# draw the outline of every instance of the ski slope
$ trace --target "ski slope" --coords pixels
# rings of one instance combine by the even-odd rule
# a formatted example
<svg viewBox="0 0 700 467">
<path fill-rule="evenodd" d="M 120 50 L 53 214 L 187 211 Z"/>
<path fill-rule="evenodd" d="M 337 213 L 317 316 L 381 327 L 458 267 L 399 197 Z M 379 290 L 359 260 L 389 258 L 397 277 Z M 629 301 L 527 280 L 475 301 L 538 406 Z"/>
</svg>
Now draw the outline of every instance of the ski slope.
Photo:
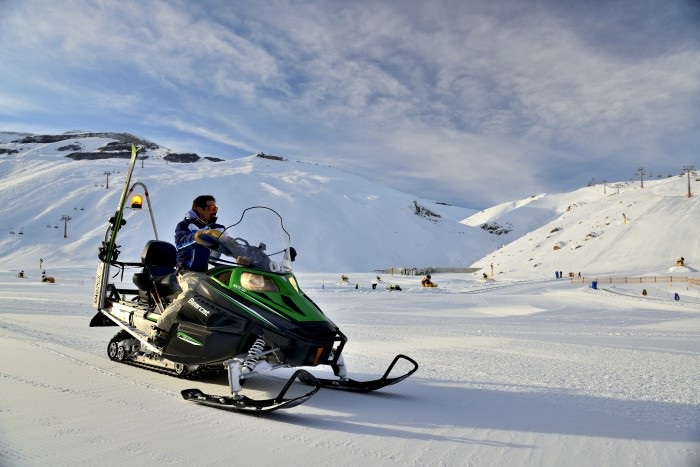
<svg viewBox="0 0 700 467">
<path fill-rule="evenodd" d="M 0 365 L 3 402 L 0 412 L 0 464 L 7 467 L 43 465 L 328 465 L 491 465 L 588 466 L 592 465 L 695 466 L 700 459 L 700 307 L 697 288 L 677 288 L 682 300 L 647 300 L 636 286 L 592 289 L 566 280 L 515 281 L 507 284 L 465 279 L 464 274 L 434 274 L 438 289 L 423 289 L 415 277 L 385 275 L 375 291 L 369 285 L 375 274 L 349 274 L 349 279 L 360 287 L 340 285 L 340 274 L 299 273 L 300 285 L 350 338 L 344 354 L 352 375 L 366 380 L 381 373 L 396 353 L 404 353 L 419 361 L 420 370 L 407 381 L 368 395 L 323 390 L 302 406 L 261 417 L 235 414 L 187 403 L 180 396 L 180 390 L 195 386 L 212 393 L 227 393 L 226 377 L 200 381 L 183 380 L 110 361 L 106 354 L 107 343 L 116 329 L 87 327 L 94 311 L 88 303 L 92 288 L 90 269 L 60 271 L 65 283 L 46 284 L 33 277 L 23 280 L 0 270 L 0 348 L 4 349 Z M 274 382 L 274 375 L 265 381 L 249 381 L 251 391 L 263 391 Z M 386 291 L 387 283 L 401 283 L 401 292 Z"/>
</svg>

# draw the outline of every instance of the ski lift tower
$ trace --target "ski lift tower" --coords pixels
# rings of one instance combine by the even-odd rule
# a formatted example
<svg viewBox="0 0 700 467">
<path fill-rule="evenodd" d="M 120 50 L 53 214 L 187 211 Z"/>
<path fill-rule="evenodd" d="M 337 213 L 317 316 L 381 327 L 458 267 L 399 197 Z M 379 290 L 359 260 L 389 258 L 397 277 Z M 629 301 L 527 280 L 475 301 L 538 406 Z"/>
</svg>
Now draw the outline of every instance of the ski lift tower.
<svg viewBox="0 0 700 467">
<path fill-rule="evenodd" d="M 116 172 L 110 171 L 106 171 L 105 170 L 104 175 L 106 175 L 106 183 L 105 188 L 108 189 L 109 187 L 109 175 L 110 175 Z"/>
<path fill-rule="evenodd" d="M 64 238 L 67 238 L 67 221 L 71 220 L 71 217 L 67 216 L 68 215 L 63 215 L 61 219 L 59 220 L 64 221 Z"/>
<path fill-rule="evenodd" d="M 695 171 L 694 170 L 694 166 L 690 165 L 691 166 L 683 166 L 683 170 L 686 171 L 687 175 L 688 184 L 687 185 L 687 196 L 688 198 L 692 197 L 690 178 L 691 172 Z"/>
</svg>

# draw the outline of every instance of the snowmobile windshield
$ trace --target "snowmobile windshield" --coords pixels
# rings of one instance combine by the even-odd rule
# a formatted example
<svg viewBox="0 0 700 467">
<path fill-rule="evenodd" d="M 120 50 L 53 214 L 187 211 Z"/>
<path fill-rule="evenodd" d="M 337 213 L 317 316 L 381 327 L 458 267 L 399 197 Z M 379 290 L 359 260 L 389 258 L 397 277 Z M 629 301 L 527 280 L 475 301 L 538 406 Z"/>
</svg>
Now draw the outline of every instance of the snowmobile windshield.
<svg viewBox="0 0 700 467">
<path fill-rule="evenodd" d="M 219 240 L 219 246 L 216 252 L 220 253 L 219 262 L 225 264 L 229 263 L 270 272 L 281 273 L 288 273 L 292 271 L 292 261 L 295 253 L 290 246 L 290 236 L 284 227 L 282 217 L 274 210 L 266 207 L 256 206 L 244 210 L 239 220 L 226 228 Z"/>
</svg>

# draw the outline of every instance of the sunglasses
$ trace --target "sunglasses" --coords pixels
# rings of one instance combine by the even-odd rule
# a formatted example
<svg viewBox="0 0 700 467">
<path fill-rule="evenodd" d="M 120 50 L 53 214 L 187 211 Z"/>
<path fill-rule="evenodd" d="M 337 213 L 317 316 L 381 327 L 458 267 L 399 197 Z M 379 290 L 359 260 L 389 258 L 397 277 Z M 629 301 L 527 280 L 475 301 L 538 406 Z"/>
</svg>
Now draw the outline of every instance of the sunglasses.
<svg viewBox="0 0 700 467">
<path fill-rule="evenodd" d="M 204 206 L 203 210 L 207 210 L 207 209 L 212 212 L 216 211 L 219 208 L 215 205 L 210 205 L 205 207 Z"/>
</svg>

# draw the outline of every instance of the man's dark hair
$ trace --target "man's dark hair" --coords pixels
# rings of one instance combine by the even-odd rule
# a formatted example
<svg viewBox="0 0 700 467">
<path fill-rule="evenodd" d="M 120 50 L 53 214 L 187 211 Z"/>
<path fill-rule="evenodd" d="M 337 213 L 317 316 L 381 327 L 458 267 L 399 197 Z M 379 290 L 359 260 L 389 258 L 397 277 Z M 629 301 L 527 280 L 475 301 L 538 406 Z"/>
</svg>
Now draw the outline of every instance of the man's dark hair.
<svg viewBox="0 0 700 467">
<path fill-rule="evenodd" d="M 197 207 L 204 209 L 207 207 L 207 203 L 210 201 L 216 202 L 214 196 L 210 195 L 201 195 L 196 198 L 195 198 L 193 202 L 192 207 L 193 210 Z"/>
</svg>

